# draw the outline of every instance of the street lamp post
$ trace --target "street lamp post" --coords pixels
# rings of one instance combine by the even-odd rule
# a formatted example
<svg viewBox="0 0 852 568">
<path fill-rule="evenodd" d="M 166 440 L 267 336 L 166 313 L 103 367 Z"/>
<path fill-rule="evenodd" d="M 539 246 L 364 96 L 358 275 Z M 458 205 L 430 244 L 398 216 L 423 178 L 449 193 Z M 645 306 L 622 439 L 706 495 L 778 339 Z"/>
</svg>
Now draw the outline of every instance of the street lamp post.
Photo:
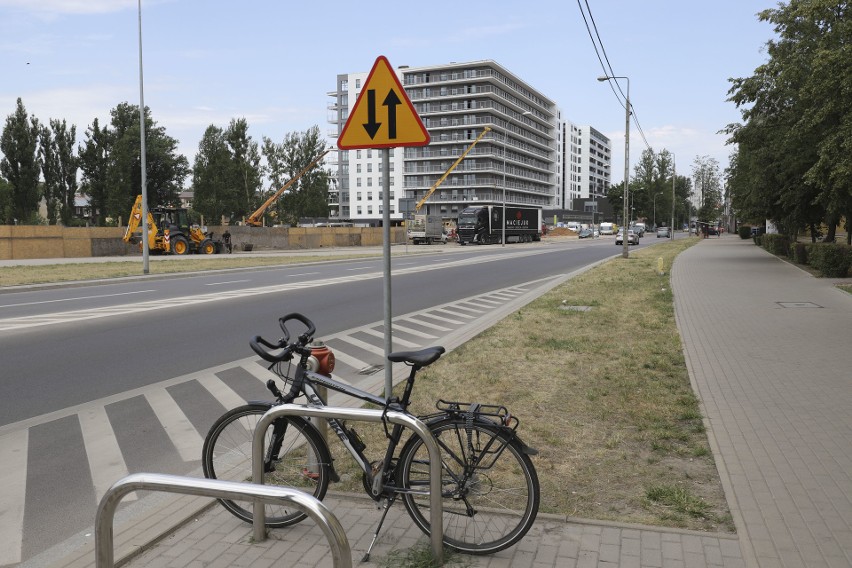
<svg viewBox="0 0 852 568">
<path fill-rule="evenodd" d="M 506 171 L 507 162 L 506 162 L 508 130 L 502 127 L 503 139 L 502 143 L 503 149 L 503 179 L 502 202 L 502 223 L 501 246 L 505 248 L 506 242 L 506 226 L 507 222 L 506 217 L 506 188 L 507 184 Z M 534 114 L 530 111 L 521 112 L 521 116 L 528 116 Z"/>
<path fill-rule="evenodd" d="M 600 82 L 621 79 L 627 80 L 627 89 L 625 109 L 626 110 L 625 129 L 625 149 L 624 172 L 623 218 L 625 223 L 623 239 L 623 248 L 622 255 L 624 259 L 629 258 L 629 254 L 627 232 L 628 205 L 629 167 L 629 150 L 630 110 L 630 101 L 629 97 L 630 91 L 630 82 L 629 77 L 623 76 L 604 76 L 597 78 Z"/>
<path fill-rule="evenodd" d="M 501 247 L 505 247 L 506 243 L 506 170 L 507 132 L 504 128 L 503 133 L 503 139 L 502 143 L 503 149 L 503 178 L 502 201 L 502 224 Z"/>
<path fill-rule="evenodd" d="M 672 210 L 670 232 L 670 237 L 673 241 L 674 237 L 675 210 L 675 191 L 676 169 L 676 158 L 674 153 L 672 153 L 673 165 L 673 171 L 672 194 Z"/>
</svg>

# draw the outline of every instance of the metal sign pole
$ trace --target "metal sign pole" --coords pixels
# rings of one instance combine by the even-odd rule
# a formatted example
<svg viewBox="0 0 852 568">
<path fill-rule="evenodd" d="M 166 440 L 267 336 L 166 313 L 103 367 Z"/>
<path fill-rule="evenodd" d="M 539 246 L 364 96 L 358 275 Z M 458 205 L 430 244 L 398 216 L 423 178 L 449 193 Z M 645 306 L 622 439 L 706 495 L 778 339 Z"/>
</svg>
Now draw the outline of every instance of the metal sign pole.
<svg viewBox="0 0 852 568">
<path fill-rule="evenodd" d="M 393 379 L 392 366 L 388 358 L 392 350 L 392 313 L 391 290 L 391 255 L 390 206 L 390 170 L 389 147 L 382 150 L 383 176 L 383 192 L 382 196 L 383 210 L 383 242 L 384 278 L 384 326 L 385 330 L 384 339 L 385 387 L 385 398 L 392 397 Z"/>
</svg>

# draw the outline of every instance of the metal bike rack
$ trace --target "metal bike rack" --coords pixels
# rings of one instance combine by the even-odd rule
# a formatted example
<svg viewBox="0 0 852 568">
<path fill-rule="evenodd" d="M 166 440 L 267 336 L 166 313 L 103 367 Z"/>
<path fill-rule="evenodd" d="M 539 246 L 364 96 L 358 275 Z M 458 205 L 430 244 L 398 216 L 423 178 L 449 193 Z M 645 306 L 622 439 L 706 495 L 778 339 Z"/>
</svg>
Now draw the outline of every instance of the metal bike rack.
<svg viewBox="0 0 852 568">
<path fill-rule="evenodd" d="M 400 424 L 414 431 L 423 441 L 427 449 L 430 461 L 430 538 L 434 556 L 439 565 L 443 565 L 443 515 L 440 452 L 434 437 L 423 422 L 408 414 L 397 411 L 386 411 L 375 409 L 331 407 L 318 407 L 290 404 L 286 404 L 273 407 L 262 416 L 255 429 L 252 446 L 252 461 L 253 483 L 263 485 L 264 453 L 265 432 L 275 419 L 286 416 L 318 417 L 370 422 L 380 422 L 384 419 L 394 424 Z M 255 502 L 253 516 L 254 540 L 260 542 L 266 538 L 265 523 L 265 509 L 262 504 Z"/>
<path fill-rule="evenodd" d="M 352 568 L 351 551 L 347 537 L 338 519 L 322 502 L 305 492 L 290 488 L 199 478 L 194 478 L 163 474 L 138 473 L 124 477 L 113 485 L 102 498 L 97 511 L 95 523 L 95 538 L 96 568 L 114 568 L 113 529 L 114 514 L 121 499 L 131 491 L 146 490 L 202 496 L 233 500 L 250 500 L 292 506 L 312 518 L 321 528 L 330 544 L 334 567 Z"/>
</svg>

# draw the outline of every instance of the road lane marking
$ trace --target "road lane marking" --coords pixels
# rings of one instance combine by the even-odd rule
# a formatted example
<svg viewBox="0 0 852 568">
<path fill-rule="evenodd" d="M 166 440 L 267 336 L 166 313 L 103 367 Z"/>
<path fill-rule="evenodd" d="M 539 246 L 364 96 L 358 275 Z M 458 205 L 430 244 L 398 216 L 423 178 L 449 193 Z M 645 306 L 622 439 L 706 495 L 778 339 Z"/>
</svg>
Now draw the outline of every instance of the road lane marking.
<svg viewBox="0 0 852 568">
<path fill-rule="evenodd" d="M 0 308 L 7 308 L 24 306 L 37 305 L 91 299 L 98 299 L 121 296 L 131 295 L 155 292 L 157 290 L 142 290 L 140 291 L 128 292 L 79 297 L 68 298 L 49 300 L 30 302 L 25 302 L 13 304 L 0 304 Z"/>
<path fill-rule="evenodd" d="M 251 280 L 247 279 L 242 279 L 244 280 L 237 280 L 218 282 L 210 283 L 206 283 L 205 286 L 214 286 L 232 284 L 239 283 L 248 282 Z"/>
<path fill-rule="evenodd" d="M 21 562 L 21 558 L 23 535 L 23 525 L 25 505 L 28 444 L 29 439 L 28 429 L 8 433 L 0 438 L 0 494 L 0 553 L 0 565 L 15 565 Z"/>
</svg>

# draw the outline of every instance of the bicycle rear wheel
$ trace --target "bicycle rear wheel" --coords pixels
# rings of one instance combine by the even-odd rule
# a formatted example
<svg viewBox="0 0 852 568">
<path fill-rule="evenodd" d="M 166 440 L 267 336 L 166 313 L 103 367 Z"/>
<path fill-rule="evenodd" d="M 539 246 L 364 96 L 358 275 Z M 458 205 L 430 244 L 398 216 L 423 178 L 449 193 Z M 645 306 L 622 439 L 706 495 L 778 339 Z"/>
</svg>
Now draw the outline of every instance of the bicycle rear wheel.
<svg viewBox="0 0 852 568">
<path fill-rule="evenodd" d="M 532 526 L 538 510 L 540 495 L 538 479 L 533 464 L 517 442 L 512 440 L 499 427 L 476 421 L 470 427 L 464 419 L 448 418 L 429 426 L 437 441 L 442 455 L 442 479 L 444 544 L 463 552 L 473 554 L 489 554 L 508 548 L 520 540 Z M 402 450 L 397 471 L 397 482 L 402 489 L 403 501 L 412 520 L 428 535 L 430 529 L 429 468 L 430 462 L 427 450 L 420 437 L 413 436 Z"/>
<path fill-rule="evenodd" d="M 273 461 L 274 470 L 264 474 L 264 484 L 296 488 L 322 500 L 329 484 L 331 459 L 327 446 L 315 429 L 301 417 L 279 418 L 267 429 L 264 445 L 265 455 L 268 455 L 274 428 L 286 425 L 286 431 L 277 459 Z M 202 463 L 204 474 L 208 478 L 244 482 L 252 481 L 252 440 L 257 424 L 271 405 L 249 404 L 231 410 L 218 419 L 211 428 L 205 439 L 202 452 Z M 292 525 L 307 517 L 295 508 L 267 504 L 265 511 L 265 526 L 276 528 Z M 235 516 L 249 523 L 253 520 L 253 505 L 251 501 L 235 501 L 221 499 L 220 503 Z"/>
</svg>

